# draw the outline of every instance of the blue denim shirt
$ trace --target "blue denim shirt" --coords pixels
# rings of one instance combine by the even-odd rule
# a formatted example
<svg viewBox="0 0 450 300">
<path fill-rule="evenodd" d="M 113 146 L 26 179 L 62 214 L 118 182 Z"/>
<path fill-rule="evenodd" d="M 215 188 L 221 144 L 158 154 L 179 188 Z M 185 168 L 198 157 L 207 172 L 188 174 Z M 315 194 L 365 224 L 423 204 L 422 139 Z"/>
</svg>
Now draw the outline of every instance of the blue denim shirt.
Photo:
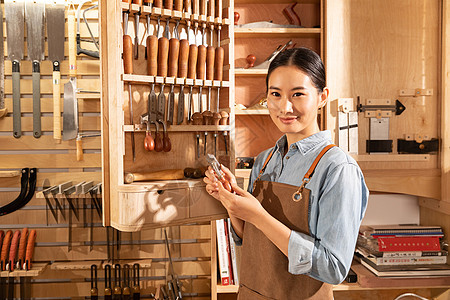
<svg viewBox="0 0 450 300">
<path fill-rule="evenodd" d="M 293 274 L 305 274 L 318 280 L 332 284 L 338 284 L 344 280 L 350 268 L 360 224 L 367 206 L 369 193 L 361 171 L 356 161 L 338 147 L 333 147 L 322 157 L 306 187 L 311 190 L 310 198 L 309 229 L 311 236 L 303 233 L 291 231 L 288 248 L 289 272 Z M 257 177 L 269 153 L 274 149 L 274 153 L 261 177 L 262 181 L 271 181 L 300 186 L 303 177 L 317 156 L 324 147 L 332 143 L 330 131 L 322 131 L 290 145 L 287 154 L 283 157 L 284 150 L 287 140 L 285 135 L 278 140 L 275 147 L 262 152 L 256 159 L 250 177 L 248 191 L 252 192 L 253 183 Z M 233 235 L 237 245 L 242 245 L 242 241 L 233 231 Z"/>
</svg>

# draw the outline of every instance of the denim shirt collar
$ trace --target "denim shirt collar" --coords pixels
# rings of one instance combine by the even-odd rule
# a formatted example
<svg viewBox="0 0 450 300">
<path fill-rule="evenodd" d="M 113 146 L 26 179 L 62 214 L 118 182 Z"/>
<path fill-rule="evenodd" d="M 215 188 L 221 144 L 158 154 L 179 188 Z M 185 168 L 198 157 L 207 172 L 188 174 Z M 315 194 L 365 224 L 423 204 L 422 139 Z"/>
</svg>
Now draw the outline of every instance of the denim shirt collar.
<svg viewBox="0 0 450 300">
<path fill-rule="evenodd" d="M 301 140 L 294 143 L 290 148 L 296 148 L 303 155 L 304 155 L 315 149 L 317 145 L 321 144 L 325 141 L 331 142 L 331 133 L 328 129 L 324 131 L 321 131 Z M 280 153 L 284 153 L 285 146 L 287 142 L 287 138 L 284 134 L 276 143 L 274 151 L 279 151 Z"/>
</svg>

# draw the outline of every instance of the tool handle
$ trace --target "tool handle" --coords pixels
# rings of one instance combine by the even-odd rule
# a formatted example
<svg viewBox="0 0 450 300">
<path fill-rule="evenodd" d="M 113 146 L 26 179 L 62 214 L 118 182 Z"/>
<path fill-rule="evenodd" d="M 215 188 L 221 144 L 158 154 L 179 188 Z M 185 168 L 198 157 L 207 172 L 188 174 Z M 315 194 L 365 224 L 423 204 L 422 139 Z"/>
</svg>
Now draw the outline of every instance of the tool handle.
<svg viewBox="0 0 450 300">
<path fill-rule="evenodd" d="M 154 6 L 158 8 L 162 8 L 163 6 L 163 0 L 154 0 Z"/>
<path fill-rule="evenodd" d="M 215 126 L 219 125 L 221 118 L 222 118 L 220 112 L 214 112 L 213 115 L 213 125 L 217 125 Z"/>
<path fill-rule="evenodd" d="M 154 150 L 155 144 L 155 142 L 152 136 L 151 137 L 151 133 L 148 129 L 146 132 L 146 137 L 144 139 L 144 147 L 147 151 L 151 151 Z"/>
<path fill-rule="evenodd" d="M 194 14 L 198 15 L 199 13 L 199 0 L 193 0 L 193 14 Z"/>
<path fill-rule="evenodd" d="M 174 10 L 179 11 L 181 12 L 183 9 L 183 0 L 175 0 L 174 6 Z"/>
<path fill-rule="evenodd" d="M 207 46 L 202 45 L 198 46 L 198 50 L 197 69 L 197 78 L 200 79 L 204 80 L 205 78 L 206 51 L 207 51 L 206 47 Z"/>
<path fill-rule="evenodd" d="M 20 239 L 19 246 L 18 257 L 19 267 L 21 268 L 23 267 L 23 263 L 25 260 L 25 256 L 26 248 L 28 233 L 28 228 L 23 228 Z"/>
<path fill-rule="evenodd" d="M 148 75 L 152 76 L 156 76 L 157 75 L 158 63 L 158 39 L 156 36 L 152 35 L 147 37 L 147 71 Z"/>
<path fill-rule="evenodd" d="M 20 230 L 16 230 L 14 233 L 11 243 L 9 255 L 9 270 L 12 271 L 14 270 L 15 263 L 19 245 L 19 241 L 21 236 L 21 234 Z"/>
<path fill-rule="evenodd" d="M 173 0 L 164 0 L 164 5 L 165 9 L 173 10 Z"/>
<path fill-rule="evenodd" d="M 73 10 L 69 10 L 68 15 L 68 35 L 69 57 L 69 76 L 74 78 L 77 74 L 77 68 L 76 59 L 77 51 L 76 38 L 75 11 Z"/>
<path fill-rule="evenodd" d="M 154 151 L 159 152 L 163 151 L 163 142 L 161 136 L 162 135 L 158 132 L 155 133 L 154 143 L 155 141 Z"/>
<path fill-rule="evenodd" d="M 218 0 L 216 4 L 216 14 L 217 18 L 223 19 L 222 18 L 222 1 L 220 0 Z"/>
<path fill-rule="evenodd" d="M 123 55 L 124 73 L 127 74 L 132 74 L 133 72 L 133 50 L 132 40 L 131 36 L 127 35 L 123 35 Z"/>
<path fill-rule="evenodd" d="M 82 143 L 82 139 L 81 137 L 77 137 L 76 140 L 76 153 L 77 161 L 82 161 L 83 159 L 83 154 Z"/>
<path fill-rule="evenodd" d="M 207 13 L 208 17 L 213 17 L 214 19 L 215 13 L 215 0 L 210 0 L 209 2 L 208 11 Z"/>
<path fill-rule="evenodd" d="M 192 12 L 191 4 L 191 0 L 184 0 L 184 10 L 186 13 L 191 14 Z"/>
<path fill-rule="evenodd" d="M 177 38 L 173 38 L 169 40 L 169 65 L 168 76 L 171 77 L 176 77 L 177 75 L 178 69 L 178 65 L 180 49 L 180 42 Z"/>
<path fill-rule="evenodd" d="M 131 4 L 132 0 L 123 0 L 121 1 L 129 4 Z"/>
<path fill-rule="evenodd" d="M 168 60 L 169 44 L 169 40 L 164 37 L 160 37 L 158 41 L 158 76 L 162 76 L 165 77 L 167 76 L 168 68 Z"/>
<path fill-rule="evenodd" d="M 152 0 L 144 0 L 144 2 L 143 0 L 144 4 L 148 6 L 148 5 L 153 4 L 154 1 Z"/>
<path fill-rule="evenodd" d="M 220 181 L 226 190 L 232 193 L 233 191 L 233 190 L 230 183 L 225 179 L 224 179 L 220 180 Z"/>
<path fill-rule="evenodd" d="M 172 180 L 183 179 L 184 177 L 184 170 L 182 169 L 172 169 L 168 170 L 165 170 L 153 172 L 143 173 L 136 172 L 130 173 L 126 173 L 125 176 L 125 183 L 132 183 L 138 181 L 144 181 L 167 180 Z"/>
<path fill-rule="evenodd" d="M 2 246 L 1 250 L 0 261 L 2 264 L 2 271 L 6 270 L 6 264 L 8 259 L 8 255 L 11 242 L 13 233 L 11 230 L 8 230 L 4 237 Z"/>
<path fill-rule="evenodd" d="M 133 4 L 138 4 L 140 6 L 144 5 L 143 4 L 143 0 L 132 0 Z"/>
<path fill-rule="evenodd" d="M 196 112 L 192 115 L 192 119 L 193 125 L 203 125 L 203 116 L 200 112 Z"/>
<path fill-rule="evenodd" d="M 214 72 L 215 54 L 215 49 L 213 46 L 209 46 L 207 47 L 206 62 L 206 80 L 213 80 L 214 78 Z"/>
<path fill-rule="evenodd" d="M 53 71 L 52 78 L 53 76 L 53 138 L 55 139 L 56 143 L 61 143 L 61 99 L 61 94 L 60 75 L 60 71 Z"/>
<path fill-rule="evenodd" d="M 189 41 L 185 39 L 184 39 L 180 41 L 179 52 L 178 74 L 178 77 L 182 78 L 186 78 L 187 77 L 188 69 L 189 49 Z"/>
<path fill-rule="evenodd" d="M 32 266 L 32 264 L 31 263 L 34 251 L 35 242 L 36 238 L 36 229 L 35 231 L 34 229 L 30 231 L 28 241 L 27 243 L 26 254 L 25 262 L 26 270 L 30 270 Z"/>
<path fill-rule="evenodd" d="M 2 247 L 2 246 L 5 234 L 3 230 L 0 230 L 0 252 Z"/>
<path fill-rule="evenodd" d="M 205 0 L 200 0 L 200 15 L 206 15 L 207 11 L 207 1 Z"/>
<path fill-rule="evenodd" d="M 196 73 L 196 69 L 198 53 L 198 47 L 195 45 L 193 44 L 189 46 L 189 50 L 188 69 L 188 78 L 193 79 L 195 79 Z"/>
<path fill-rule="evenodd" d="M 224 51 L 223 47 L 218 47 L 216 48 L 215 59 L 215 72 L 214 79 L 217 80 L 222 81 L 223 79 L 223 69 L 224 55 Z"/>
<path fill-rule="evenodd" d="M 225 111 L 221 111 L 220 114 L 221 114 L 221 118 L 219 124 L 222 125 L 227 125 L 229 114 Z"/>
</svg>

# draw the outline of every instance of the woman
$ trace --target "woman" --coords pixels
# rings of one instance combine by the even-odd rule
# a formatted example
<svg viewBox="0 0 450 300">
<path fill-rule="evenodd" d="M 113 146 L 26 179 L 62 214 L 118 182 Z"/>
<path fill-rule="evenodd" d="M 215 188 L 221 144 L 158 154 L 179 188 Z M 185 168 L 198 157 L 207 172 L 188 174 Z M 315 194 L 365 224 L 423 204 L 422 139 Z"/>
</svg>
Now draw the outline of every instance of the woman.
<svg viewBox="0 0 450 300">
<path fill-rule="evenodd" d="M 237 243 L 242 242 L 239 299 L 332 299 L 332 284 L 338 284 L 344 280 L 350 268 L 359 228 L 367 206 L 368 192 L 361 170 L 355 161 L 342 150 L 331 144 L 331 132 L 320 131 L 317 122 L 317 111 L 327 103 L 329 91 L 325 84 L 325 73 L 322 61 L 316 53 L 306 48 L 298 48 L 282 52 L 271 62 L 266 80 L 268 109 L 272 120 L 283 134 L 274 147 L 263 152 L 256 159 L 250 177 L 248 192 L 238 187 L 235 178 L 227 168 L 221 167 L 235 193 L 228 192 L 209 169 L 204 180 L 207 192 L 220 201 L 227 210 L 232 223 L 233 235 Z"/>
</svg>

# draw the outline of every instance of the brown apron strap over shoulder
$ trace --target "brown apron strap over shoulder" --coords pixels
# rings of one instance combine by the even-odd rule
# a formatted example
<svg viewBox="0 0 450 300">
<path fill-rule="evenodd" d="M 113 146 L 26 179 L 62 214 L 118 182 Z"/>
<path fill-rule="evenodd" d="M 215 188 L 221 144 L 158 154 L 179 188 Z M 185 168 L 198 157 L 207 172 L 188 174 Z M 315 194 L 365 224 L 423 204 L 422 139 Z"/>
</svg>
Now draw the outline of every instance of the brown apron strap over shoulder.
<svg viewBox="0 0 450 300">
<path fill-rule="evenodd" d="M 336 146 L 337 145 L 331 144 L 323 148 L 321 152 L 318 155 L 303 178 L 302 183 L 298 190 L 294 195 L 293 193 L 293 200 L 296 201 L 300 201 L 301 199 L 301 190 L 303 190 L 304 185 L 307 183 L 314 172 L 315 169 L 320 160 L 329 149 Z M 253 191 L 255 188 L 256 182 L 258 181 L 264 172 L 267 165 L 273 155 L 274 151 L 275 150 L 272 150 L 266 159 L 260 171 L 258 176 L 253 183 Z"/>
</svg>

